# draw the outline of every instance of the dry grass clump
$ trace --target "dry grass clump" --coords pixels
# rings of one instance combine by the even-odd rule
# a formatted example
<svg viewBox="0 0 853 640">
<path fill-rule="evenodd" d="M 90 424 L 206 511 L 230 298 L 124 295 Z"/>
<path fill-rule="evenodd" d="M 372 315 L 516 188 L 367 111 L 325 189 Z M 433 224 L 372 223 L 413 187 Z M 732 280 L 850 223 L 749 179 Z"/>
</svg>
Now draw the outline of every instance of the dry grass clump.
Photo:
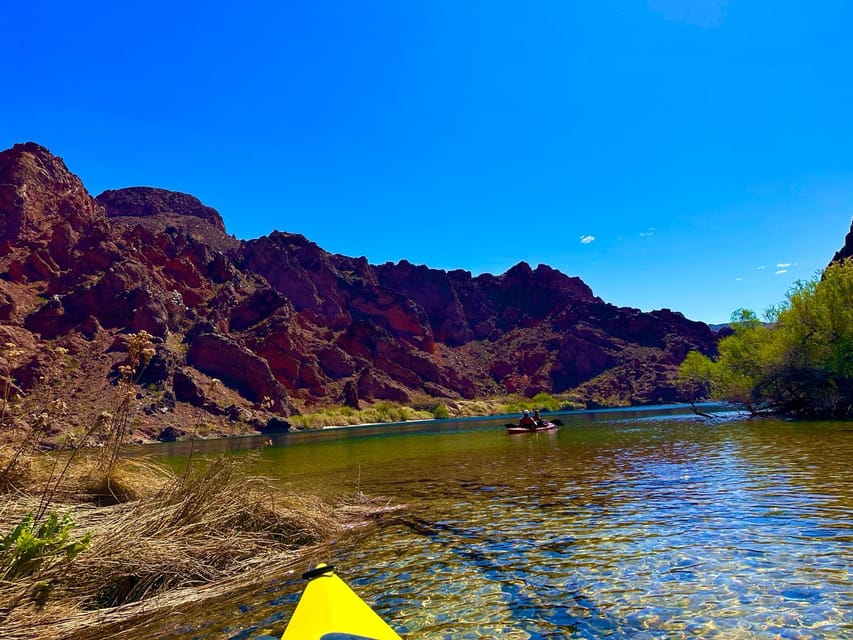
<svg viewBox="0 0 853 640">
<path fill-rule="evenodd" d="M 170 469 L 147 459 L 122 459 L 107 473 L 103 472 L 100 461 L 92 458 L 86 458 L 69 472 L 69 497 L 81 502 L 88 501 L 100 506 L 137 501 L 152 497 L 174 477 Z"/>
<path fill-rule="evenodd" d="M 26 456 L 21 458 L 11 446 L 0 446 L 0 494 L 13 493 L 23 487 L 33 486 L 33 478 L 35 474 L 33 467 L 33 460 Z"/>
<path fill-rule="evenodd" d="M 121 459 L 110 470 L 103 467 L 103 453 L 94 449 L 82 453 L 78 450 L 68 450 L 50 453 L 38 451 L 19 455 L 9 447 L 0 451 L 0 495 L 36 496 L 50 492 L 50 502 L 67 503 L 92 503 L 98 505 L 112 504 L 142 499 L 159 491 L 174 475 L 167 468 L 145 459 Z"/>
<path fill-rule="evenodd" d="M 28 637 L 37 637 L 36 629 L 43 629 L 43 638 L 59 632 L 56 625 L 66 618 L 61 634 L 67 635 L 72 619 L 85 626 L 110 611 L 112 618 L 122 617 L 114 612 L 126 607 L 129 616 L 139 615 L 132 603 L 149 602 L 144 615 L 151 616 L 158 606 L 173 607 L 168 595 L 183 593 L 186 600 L 186 588 L 227 583 L 230 589 L 253 582 L 262 573 L 295 560 L 305 548 L 332 540 L 351 529 L 363 526 L 378 514 L 392 510 L 386 505 L 357 496 L 334 506 L 312 497 L 285 494 L 264 478 L 243 476 L 240 461 L 220 457 L 184 475 L 161 483 L 158 491 L 136 500 L 105 507 L 84 506 L 73 510 L 75 537 L 91 531 L 90 547 L 72 558 L 56 557 L 46 562 L 31 575 L 0 583 L 0 636 L 4 629 L 17 630 Z M 37 501 L 35 499 L 10 501 L 0 514 L 4 532 Z"/>
<path fill-rule="evenodd" d="M 74 579 L 66 585 L 72 596 L 87 598 L 86 606 L 111 607 L 139 600 L 167 590 L 210 582 L 227 577 L 234 568 L 276 549 L 293 548 L 319 540 L 316 532 L 334 525 L 325 505 L 316 505 L 314 510 L 298 511 L 277 506 L 275 497 L 264 495 L 264 482 L 256 478 L 240 481 L 235 474 L 233 464 L 218 461 L 194 477 L 174 480 L 152 499 L 112 508 L 109 519 L 96 527 L 92 548 L 76 563 Z"/>
</svg>

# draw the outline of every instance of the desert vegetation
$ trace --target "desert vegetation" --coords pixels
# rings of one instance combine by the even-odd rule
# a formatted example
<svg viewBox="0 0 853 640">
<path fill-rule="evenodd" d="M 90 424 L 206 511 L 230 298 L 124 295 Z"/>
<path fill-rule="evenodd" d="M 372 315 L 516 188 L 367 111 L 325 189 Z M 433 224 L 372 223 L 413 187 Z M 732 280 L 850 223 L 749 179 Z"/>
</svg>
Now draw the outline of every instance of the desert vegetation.
<svg viewBox="0 0 853 640">
<path fill-rule="evenodd" d="M 742 404 L 754 414 L 766 411 L 797 417 L 819 417 L 850 418 L 853 414 L 853 261 L 830 264 L 821 276 L 797 283 L 788 293 L 786 301 L 766 312 L 764 322 L 750 310 L 738 310 L 732 318 L 733 334 L 719 341 L 719 357 L 712 359 L 696 352 L 690 352 L 680 367 L 679 383 L 685 398 L 690 402 L 708 396 Z"/>
<path fill-rule="evenodd" d="M 541 392 L 529 399 L 517 394 L 471 400 L 449 399 L 438 400 L 426 398 L 414 401 L 411 406 L 396 403 L 382 402 L 359 409 L 348 407 L 329 407 L 299 414 L 288 419 L 297 429 L 313 429 L 334 426 L 345 426 L 399 422 L 415 420 L 446 419 L 462 417 L 519 414 L 525 409 L 537 408 L 541 411 L 564 411 L 584 408 L 585 404 L 566 394 L 556 396 L 548 393 Z"/>
<path fill-rule="evenodd" d="M 127 359 L 119 368 L 115 395 L 98 414 L 90 417 L 87 428 L 45 448 L 44 441 L 65 409 L 60 398 L 51 398 L 51 379 L 40 386 L 40 402 L 34 396 L 22 397 L 8 378 L 4 390 L 0 456 L 0 634 L 6 637 L 53 638 L 108 637 L 164 611 L 223 596 L 283 572 L 306 552 L 337 538 L 364 529 L 381 514 L 394 510 L 387 503 L 355 493 L 329 503 L 314 497 L 286 493 L 264 478 L 245 475 L 241 461 L 220 457 L 209 459 L 192 458 L 178 471 L 144 458 L 124 457 L 123 446 L 134 411 L 138 376 L 151 356 L 150 337 L 141 332 L 129 337 Z M 66 352 L 51 353 L 56 376 L 69 364 Z M 5 347 L 6 362 L 16 356 L 13 344 Z"/>
</svg>

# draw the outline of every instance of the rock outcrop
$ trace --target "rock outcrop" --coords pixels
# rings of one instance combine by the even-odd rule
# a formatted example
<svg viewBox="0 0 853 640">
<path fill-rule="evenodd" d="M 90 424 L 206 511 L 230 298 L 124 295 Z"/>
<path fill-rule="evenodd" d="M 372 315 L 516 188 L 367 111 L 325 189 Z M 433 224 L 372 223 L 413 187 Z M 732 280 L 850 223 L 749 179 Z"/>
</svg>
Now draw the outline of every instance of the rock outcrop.
<svg viewBox="0 0 853 640">
<path fill-rule="evenodd" d="M 69 171 L 62 160 L 40 145 L 31 142 L 17 145 L 0 153 L 0 243 L 32 243 L 49 270 L 59 265 L 67 266 L 67 259 L 74 244 L 95 225 L 106 221 L 104 210 L 89 195 L 80 179 Z"/>
<path fill-rule="evenodd" d="M 195 197 L 187 194 L 149 187 L 131 187 L 115 190 L 108 190 L 97 196 L 97 201 L 105 207 L 107 216 L 112 217 L 140 217 L 145 218 L 157 216 L 192 216 L 202 219 L 224 233 L 225 225 L 219 213 L 211 207 L 205 206 Z"/>
<path fill-rule="evenodd" d="M 853 222 L 851 222 L 851 227 L 845 239 L 844 245 L 842 247 L 833 257 L 832 262 L 838 262 L 849 259 L 853 256 Z"/>
</svg>

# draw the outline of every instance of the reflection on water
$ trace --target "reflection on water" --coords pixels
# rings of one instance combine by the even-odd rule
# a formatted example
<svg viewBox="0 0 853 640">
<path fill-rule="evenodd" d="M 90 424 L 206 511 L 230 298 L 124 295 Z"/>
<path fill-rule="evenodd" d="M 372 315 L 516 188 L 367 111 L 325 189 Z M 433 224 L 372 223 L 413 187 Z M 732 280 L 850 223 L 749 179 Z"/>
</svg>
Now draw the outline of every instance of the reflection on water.
<svg viewBox="0 0 853 640">
<path fill-rule="evenodd" d="M 687 415 L 608 412 L 570 418 L 558 432 L 506 436 L 499 424 L 471 422 L 438 431 L 411 425 L 402 433 L 379 429 L 288 439 L 285 445 L 264 449 L 256 471 L 280 478 L 288 486 L 330 495 L 355 488 L 410 505 L 406 514 L 390 526 L 358 542 L 343 543 L 329 553 L 341 574 L 400 632 L 416 638 L 772 638 L 853 638 L 853 479 L 849 468 L 853 455 L 853 427 L 848 423 L 792 423 L 774 420 L 747 420 L 732 413 L 709 423 Z M 289 579 L 248 603 L 239 603 L 190 637 L 252 638 L 264 627 L 281 632 L 301 586 Z"/>
</svg>

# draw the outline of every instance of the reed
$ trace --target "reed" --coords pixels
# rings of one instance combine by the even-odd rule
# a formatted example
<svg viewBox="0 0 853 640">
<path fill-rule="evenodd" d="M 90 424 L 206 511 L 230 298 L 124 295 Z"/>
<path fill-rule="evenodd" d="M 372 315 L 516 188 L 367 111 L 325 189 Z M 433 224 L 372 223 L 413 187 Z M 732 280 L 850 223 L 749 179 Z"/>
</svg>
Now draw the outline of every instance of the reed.
<svg viewBox="0 0 853 640">
<path fill-rule="evenodd" d="M 18 631 L 27 637 L 72 637 L 69 620 L 77 620 L 82 629 L 106 615 L 117 621 L 139 615 L 138 603 L 146 602 L 146 616 L 156 615 L 158 606 L 169 611 L 177 602 L 191 603 L 193 589 L 205 598 L 220 585 L 224 591 L 248 586 L 270 571 L 294 562 L 307 550 L 374 523 L 379 515 L 395 510 L 386 503 L 355 494 L 332 505 L 313 497 L 287 494 L 263 477 L 243 475 L 240 461 L 221 457 L 195 465 L 185 477 L 173 476 L 149 462 L 134 470 L 121 469 L 119 473 L 148 474 L 147 487 L 154 485 L 153 477 L 160 477 L 159 489 L 132 501 L 99 508 L 91 504 L 72 509 L 78 535 L 92 534 L 89 549 L 72 558 L 51 558 L 32 574 L 0 584 L 0 633 Z M 5 531 L 38 500 L 34 498 L 9 501 L 0 514 L 0 525 Z M 70 497 L 87 490 L 83 481 L 78 484 L 73 473 L 66 478 L 71 485 L 61 495 Z M 129 483 L 128 493 L 139 491 Z"/>
</svg>

